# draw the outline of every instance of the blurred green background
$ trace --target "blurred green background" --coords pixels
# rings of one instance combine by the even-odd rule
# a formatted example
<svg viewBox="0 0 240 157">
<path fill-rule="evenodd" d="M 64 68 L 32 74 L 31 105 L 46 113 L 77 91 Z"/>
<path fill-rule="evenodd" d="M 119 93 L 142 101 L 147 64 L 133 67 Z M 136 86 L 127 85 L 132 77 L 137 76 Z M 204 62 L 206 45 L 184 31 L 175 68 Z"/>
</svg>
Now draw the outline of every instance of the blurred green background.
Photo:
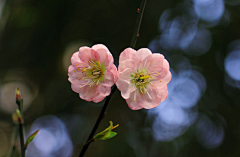
<svg viewBox="0 0 240 157">
<path fill-rule="evenodd" d="M 111 99 L 107 114 L 101 123 L 97 133 L 106 128 L 111 120 L 120 126 L 114 130 L 118 135 L 110 140 L 93 142 L 86 153 L 85 157 L 201 157 L 205 156 L 232 157 L 240 156 L 240 66 L 240 0 L 177 0 L 148 0 L 145 10 L 139 37 L 135 48 L 149 47 L 154 53 L 161 53 L 169 60 L 173 78 L 169 85 L 169 97 L 155 109 L 134 111 L 130 110 L 117 89 Z M 117 67 L 119 55 L 125 48 L 129 47 L 137 15 L 136 11 L 142 1 L 139 0 L 42 0 L 0 0 L 0 157 L 7 157 L 11 154 L 12 146 L 17 146 L 12 156 L 19 156 L 20 148 L 19 137 L 13 144 L 15 131 L 11 115 L 17 108 L 15 101 L 15 88 L 20 87 L 24 102 L 25 138 L 38 129 L 42 130 L 29 146 L 26 153 L 26 157 L 61 157 L 78 156 L 99 114 L 104 101 L 98 104 L 81 100 L 78 95 L 72 91 L 68 78 L 67 71 L 71 56 L 81 46 L 90 46 L 101 43 L 107 46 L 113 55 L 115 64 Z"/>
</svg>

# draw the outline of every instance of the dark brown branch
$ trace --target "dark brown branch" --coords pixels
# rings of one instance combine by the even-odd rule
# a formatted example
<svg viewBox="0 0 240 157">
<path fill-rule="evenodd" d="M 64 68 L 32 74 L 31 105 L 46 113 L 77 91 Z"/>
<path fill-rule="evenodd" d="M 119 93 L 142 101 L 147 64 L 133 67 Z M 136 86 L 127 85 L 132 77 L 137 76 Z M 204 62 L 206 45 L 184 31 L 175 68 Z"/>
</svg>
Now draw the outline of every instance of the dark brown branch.
<svg viewBox="0 0 240 157">
<path fill-rule="evenodd" d="M 137 10 L 137 14 L 138 14 L 134 30 L 133 35 L 132 37 L 130 46 L 133 48 L 135 48 L 136 43 L 139 36 L 139 32 L 140 28 L 143 15 L 144 11 L 147 1 L 148 0 L 142 0 L 141 4 L 140 9 Z"/>
<path fill-rule="evenodd" d="M 116 86 L 114 85 L 110 95 L 108 96 L 107 97 L 103 107 L 97 120 L 94 127 L 87 140 L 87 141 L 83 147 L 83 148 L 79 156 L 79 157 L 83 157 L 91 142 L 95 141 L 94 140 L 93 138 L 96 131 L 102 119 L 104 118 L 106 109 L 107 109 L 110 99 L 116 89 Z"/>
</svg>

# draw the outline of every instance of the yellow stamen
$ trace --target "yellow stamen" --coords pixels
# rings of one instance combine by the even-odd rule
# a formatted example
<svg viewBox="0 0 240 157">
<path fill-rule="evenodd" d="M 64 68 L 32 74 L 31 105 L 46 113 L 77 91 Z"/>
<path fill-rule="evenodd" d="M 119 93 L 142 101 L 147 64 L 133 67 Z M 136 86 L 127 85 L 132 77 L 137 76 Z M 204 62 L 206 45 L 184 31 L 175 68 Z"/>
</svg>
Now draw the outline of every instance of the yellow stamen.
<svg viewBox="0 0 240 157">
<path fill-rule="evenodd" d="M 138 78 L 140 79 L 144 79 L 151 78 L 151 76 L 144 76 L 142 77 Z"/>
</svg>

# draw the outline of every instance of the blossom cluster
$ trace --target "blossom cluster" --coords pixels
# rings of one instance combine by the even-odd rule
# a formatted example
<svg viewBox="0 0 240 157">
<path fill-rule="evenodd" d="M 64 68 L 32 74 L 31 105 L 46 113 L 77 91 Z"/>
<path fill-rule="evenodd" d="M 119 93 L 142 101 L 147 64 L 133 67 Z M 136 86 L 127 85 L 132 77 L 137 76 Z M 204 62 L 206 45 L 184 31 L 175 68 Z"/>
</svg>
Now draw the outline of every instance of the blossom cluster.
<svg viewBox="0 0 240 157">
<path fill-rule="evenodd" d="M 74 92 L 79 93 L 79 97 L 87 101 L 92 101 L 96 103 L 101 101 L 110 94 L 112 85 L 116 84 L 117 88 L 121 91 L 121 95 L 126 101 L 128 105 L 132 110 L 136 110 L 144 108 L 149 109 L 156 107 L 168 97 L 168 89 L 167 85 L 170 81 L 172 77 L 169 66 L 169 64 L 162 54 L 156 53 L 152 53 L 149 49 L 145 48 L 140 49 L 137 51 L 131 48 L 127 48 L 120 54 L 118 70 L 114 64 L 114 59 L 107 47 L 101 44 L 98 44 L 91 47 L 80 47 L 79 50 L 72 55 L 71 60 L 72 65 L 69 66 L 68 73 L 69 77 L 68 79 L 71 83 L 71 87 Z"/>
</svg>

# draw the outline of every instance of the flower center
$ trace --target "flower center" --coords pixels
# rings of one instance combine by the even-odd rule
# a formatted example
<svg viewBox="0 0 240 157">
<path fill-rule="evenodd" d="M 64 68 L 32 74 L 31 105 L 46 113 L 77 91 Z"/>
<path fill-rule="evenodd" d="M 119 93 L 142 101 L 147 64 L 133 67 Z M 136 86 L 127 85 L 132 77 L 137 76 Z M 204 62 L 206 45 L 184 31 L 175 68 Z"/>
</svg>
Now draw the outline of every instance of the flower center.
<svg viewBox="0 0 240 157">
<path fill-rule="evenodd" d="M 89 66 L 87 67 L 82 68 L 82 73 L 85 73 L 85 77 L 83 78 L 78 78 L 80 79 L 84 79 L 89 81 L 85 84 L 80 84 L 83 85 L 79 88 L 85 87 L 83 86 L 89 85 L 89 87 L 90 87 L 95 84 L 97 85 L 98 84 L 102 82 L 104 77 L 105 72 L 106 70 L 105 65 L 102 64 L 98 61 L 89 60 L 89 62 L 88 60 Z"/>
<path fill-rule="evenodd" d="M 143 93 L 147 92 L 147 86 L 150 82 L 152 78 L 151 75 L 152 74 L 144 69 L 140 70 L 142 71 L 137 70 L 135 73 L 131 74 L 132 80 L 131 78 L 131 83 L 135 85 L 138 90 L 143 94 Z"/>
</svg>

